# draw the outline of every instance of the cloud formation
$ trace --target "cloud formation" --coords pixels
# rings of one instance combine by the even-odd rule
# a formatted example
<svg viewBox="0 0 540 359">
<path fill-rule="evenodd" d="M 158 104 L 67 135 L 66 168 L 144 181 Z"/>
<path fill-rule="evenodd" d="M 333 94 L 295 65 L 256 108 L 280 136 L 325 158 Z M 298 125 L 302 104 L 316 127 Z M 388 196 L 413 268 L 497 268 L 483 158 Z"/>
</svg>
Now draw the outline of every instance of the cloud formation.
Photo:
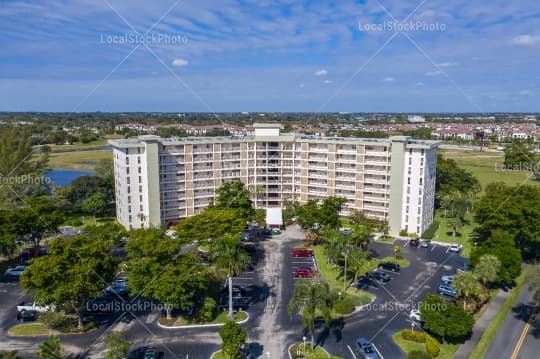
<svg viewBox="0 0 540 359">
<path fill-rule="evenodd" d="M 176 67 L 180 67 L 185 66 L 189 64 L 188 60 L 180 58 L 179 58 L 172 60 L 172 65 Z"/>
</svg>

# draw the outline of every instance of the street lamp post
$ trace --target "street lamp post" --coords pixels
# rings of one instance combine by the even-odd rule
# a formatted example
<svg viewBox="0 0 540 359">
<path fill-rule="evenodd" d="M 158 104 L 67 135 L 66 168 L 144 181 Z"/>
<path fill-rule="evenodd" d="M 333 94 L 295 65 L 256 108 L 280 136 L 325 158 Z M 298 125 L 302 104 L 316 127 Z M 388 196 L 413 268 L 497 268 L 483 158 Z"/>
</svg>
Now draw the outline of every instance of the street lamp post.
<svg viewBox="0 0 540 359">
<path fill-rule="evenodd" d="M 306 338 L 307 340 L 306 336 L 303 336 L 303 345 L 304 357 L 306 354 Z"/>
<path fill-rule="evenodd" d="M 341 301 L 341 297 L 342 293 L 343 292 L 339 291 L 338 294 L 339 301 Z"/>
</svg>

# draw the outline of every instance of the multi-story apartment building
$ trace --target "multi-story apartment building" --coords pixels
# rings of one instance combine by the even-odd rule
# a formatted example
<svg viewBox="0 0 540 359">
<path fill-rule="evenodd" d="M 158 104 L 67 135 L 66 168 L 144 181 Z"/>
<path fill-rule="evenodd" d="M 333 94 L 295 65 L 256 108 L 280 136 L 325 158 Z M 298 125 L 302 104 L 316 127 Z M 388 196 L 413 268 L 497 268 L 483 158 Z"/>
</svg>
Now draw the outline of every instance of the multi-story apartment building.
<svg viewBox="0 0 540 359">
<path fill-rule="evenodd" d="M 109 142 L 113 146 L 116 193 L 117 219 L 128 228 L 139 228 L 172 223 L 200 212 L 213 202 L 215 192 L 224 182 L 240 180 L 252 191 L 254 204 L 258 208 L 279 207 L 293 201 L 304 203 L 312 199 L 323 199 L 330 196 L 345 197 L 347 202 L 343 215 L 356 209 L 373 218 L 388 221 L 391 233 L 396 234 L 402 229 L 420 234 L 432 223 L 434 208 L 435 173 L 437 141 L 413 140 L 409 137 L 397 136 L 384 139 L 319 137 L 296 134 L 280 134 L 280 126 L 275 124 L 255 124 L 254 136 L 225 137 L 161 138 L 157 136 L 141 136 L 135 139 L 113 140 Z"/>
</svg>

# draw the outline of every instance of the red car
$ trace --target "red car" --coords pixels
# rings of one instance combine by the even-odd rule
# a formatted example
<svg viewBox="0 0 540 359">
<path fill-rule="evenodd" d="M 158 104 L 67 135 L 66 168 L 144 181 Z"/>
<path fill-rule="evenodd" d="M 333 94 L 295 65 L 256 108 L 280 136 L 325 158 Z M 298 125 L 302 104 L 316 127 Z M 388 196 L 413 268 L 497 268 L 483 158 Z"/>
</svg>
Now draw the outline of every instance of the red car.
<svg viewBox="0 0 540 359">
<path fill-rule="evenodd" d="M 291 252 L 291 256 L 296 257 L 313 257 L 314 255 L 313 250 L 304 248 L 293 248 Z"/>
<path fill-rule="evenodd" d="M 319 273 L 315 271 L 310 267 L 297 267 L 294 272 L 294 277 L 297 278 L 311 278 L 317 275 Z"/>
</svg>

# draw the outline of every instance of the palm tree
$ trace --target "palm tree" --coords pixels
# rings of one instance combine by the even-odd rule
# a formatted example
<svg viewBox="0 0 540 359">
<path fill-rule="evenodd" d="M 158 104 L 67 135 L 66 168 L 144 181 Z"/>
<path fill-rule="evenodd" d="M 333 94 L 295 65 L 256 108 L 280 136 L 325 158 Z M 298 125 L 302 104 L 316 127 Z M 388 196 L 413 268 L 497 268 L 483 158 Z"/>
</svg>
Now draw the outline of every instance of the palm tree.
<svg viewBox="0 0 540 359">
<path fill-rule="evenodd" d="M 365 265 L 368 260 L 368 256 L 367 252 L 358 247 L 354 246 L 350 246 L 348 253 L 349 268 L 353 271 L 354 275 L 354 283 L 358 282 L 358 275 L 361 268 Z"/>
<path fill-rule="evenodd" d="M 311 335 L 311 342 L 312 348 L 315 344 L 314 339 L 315 321 L 318 314 L 322 315 L 326 325 L 330 325 L 331 315 L 330 311 L 333 306 L 334 296 L 330 289 L 329 285 L 325 282 L 302 279 L 297 281 L 293 291 L 293 295 L 288 305 L 288 313 L 291 318 L 293 314 L 297 312 L 302 315 L 304 326 Z"/>
<path fill-rule="evenodd" d="M 462 228 L 463 226 L 463 224 L 460 218 L 458 217 L 448 218 L 448 225 L 451 227 L 452 231 L 452 237 L 456 237 L 458 230 Z"/>
<path fill-rule="evenodd" d="M 324 246 L 325 250 L 328 260 L 328 264 L 332 263 L 337 264 L 341 255 L 342 250 L 344 242 L 343 234 L 336 229 L 328 228 L 323 232 Z"/>
<path fill-rule="evenodd" d="M 227 279 L 229 295 L 229 316 L 233 317 L 232 290 L 232 277 L 245 269 L 249 263 L 250 258 L 245 250 L 241 246 L 240 240 L 237 236 L 231 235 L 225 235 L 224 237 L 217 239 L 212 243 L 211 252 L 211 256 L 213 261 L 216 265 L 219 268 L 227 271 Z"/>
<path fill-rule="evenodd" d="M 60 342 L 60 339 L 56 336 L 50 336 L 46 341 L 39 344 L 39 351 L 37 354 L 39 358 L 46 359 L 63 359 L 62 352 L 63 348 Z"/>
<path fill-rule="evenodd" d="M 457 291 L 459 297 L 463 298 L 463 304 L 464 310 L 467 310 L 467 302 L 471 297 L 478 296 L 481 292 L 482 289 L 477 277 L 471 272 L 459 272 L 455 277 L 452 285 Z"/>
<path fill-rule="evenodd" d="M 259 201 L 261 196 L 264 195 L 265 191 L 264 187 L 260 184 L 255 184 L 257 185 L 251 185 L 249 190 L 252 196 L 253 195 L 255 198 L 256 202 L 256 206 L 257 208 L 260 207 Z"/>
<path fill-rule="evenodd" d="M 473 273 L 479 279 L 483 286 L 487 288 L 489 284 L 495 282 L 497 278 L 498 272 L 500 268 L 501 264 L 500 260 L 494 255 L 487 254 L 480 257 L 478 263 L 475 265 Z"/>
</svg>

